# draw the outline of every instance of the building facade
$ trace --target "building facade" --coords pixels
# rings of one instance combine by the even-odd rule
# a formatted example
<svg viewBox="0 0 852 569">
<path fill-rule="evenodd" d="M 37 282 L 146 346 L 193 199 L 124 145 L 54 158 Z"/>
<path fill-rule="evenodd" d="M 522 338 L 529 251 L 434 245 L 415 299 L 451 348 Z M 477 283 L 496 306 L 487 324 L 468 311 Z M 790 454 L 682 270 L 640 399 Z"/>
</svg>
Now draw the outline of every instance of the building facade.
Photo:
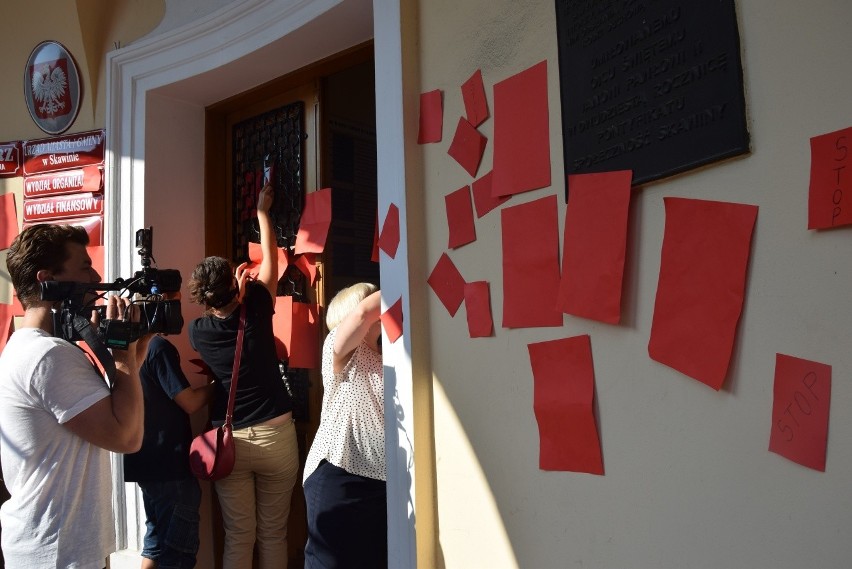
<svg viewBox="0 0 852 569">
<path fill-rule="evenodd" d="M 74 55 L 81 69 L 83 106 L 69 133 L 104 128 L 107 136 L 104 190 L 105 278 L 124 277 L 139 269 L 134 230 L 154 225 L 158 266 L 188 271 L 210 252 L 233 251 L 232 126 L 275 106 L 302 100 L 309 129 L 304 152 L 304 188 L 316 191 L 336 179 L 335 132 L 374 144 L 374 154 L 356 155 L 359 164 L 374 160 L 375 211 L 380 229 L 398 210 L 400 239 L 393 256 L 383 249 L 378 264 L 385 310 L 400 302 L 402 336 L 385 344 L 390 566 L 395 567 L 605 567 L 610 568 L 847 567 L 851 560 L 852 499 L 848 492 L 852 455 L 845 441 L 852 438 L 852 359 L 848 344 L 851 227 L 808 230 L 808 201 L 812 162 L 811 139 L 852 127 L 848 98 L 852 80 L 846 72 L 852 5 L 844 1 L 742 0 L 735 3 L 748 149 L 638 185 L 630 193 L 617 324 L 564 313 L 556 324 L 505 325 L 519 298 L 506 287 L 515 270 L 506 241 L 537 233 L 538 218 L 518 232 L 509 208 L 555 197 L 556 243 L 524 242 L 522 260 L 550 247 L 563 251 L 569 166 L 564 157 L 562 90 L 577 82 L 603 81 L 606 62 L 631 67 L 610 50 L 585 77 L 560 72 L 560 43 L 569 41 L 557 25 L 558 0 L 217 0 L 121 1 L 106 9 L 97 1 L 18 3 L 17 17 L 2 19 L 5 84 L 0 90 L 0 142 L 45 137 L 29 117 L 19 83 L 29 51 L 43 39 L 59 40 Z M 667 197 L 757 206 L 757 220 L 750 238 L 741 306 L 722 387 L 717 390 L 649 356 L 669 217 Z M 590 338 L 594 398 L 591 406 L 603 472 L 542 468 L 543 438 L 530 345 L 585 336 Z M 769 450 L 774 422 L 776 353 L 832 366 L 825 471 L 802 466 Z M 528 92 L 540 95 L 548 108 L 535 143 L 546 149 L 548 183 L 526 188 L 486 214 L 469 217 L 476 239 L 459 245 L 446 197 L 496 169 L 513 131 L 505 126 L 542 117 L 541 107 L 523 108 Z M 619 41 L 656 41 L 665 34 L 642 16 L 660 8 L 658 1 L 577 2 L 579 31 L 595 24 L 613 39 L 616 22 L 654 31 L 654 39 L 626 34 Z M 433 274 L 445 254 L 466 283 L 486 282 L 492 332 L 475 336 L 469 326 L 474 300 L 442 297 Z M 135 566 L 143 527 L 139 497 L 116 477 L 119 544 L 112 567 Z M 459 118 L 471 119 L 463 87 L 479 71 L 489 114 L 475 128 L 484 139 L 469 169 L 453 148 Z M 353 272 L 344 268 L 348 254 L 341 238 L 319 266 L 332 284 L 314 289 L 320 307 Z M 218 541 L 215 508 L 206 489 L 200 567 L 214 567 Z M 421 94 L 440 91 L 440 141 L 418 143 L 424 119 Z M 522 315 L 542 310 L 550 282 L 521 294 Z M 838 153 L 836 207 L 846 207 L 845 157 Z M 22 177 L 0 178 L 0 194 L 15 194 L 21 219 Z M 631 52 L 661 65 L 667 55 L 644 44 Z M 543 64 L 543 84 L 511 81 Z M 670 21 L 686 16 L 690 2 L 669 2 Z M 185 363 L 195 356 L 184 339 L 177 339 Z M 373 237 L 372 212 L 357 230 Z M 196 317 L 198 309 L 184 302 L 184 318 Z M 0 286 L 0 301 L 11 302 L 9 287 Z M 558 416 L 578 411 L 569 406 L 555 410 Z"/>
</svg>

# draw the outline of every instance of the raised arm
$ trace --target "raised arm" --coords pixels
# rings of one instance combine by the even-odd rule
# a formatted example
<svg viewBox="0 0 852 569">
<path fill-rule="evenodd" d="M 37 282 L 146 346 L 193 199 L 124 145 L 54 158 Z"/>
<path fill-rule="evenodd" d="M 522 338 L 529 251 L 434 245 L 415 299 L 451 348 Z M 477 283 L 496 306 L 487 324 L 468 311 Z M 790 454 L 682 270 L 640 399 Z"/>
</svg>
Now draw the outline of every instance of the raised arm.
<svg viewBox="0 0 852 569">
<path fill-rule="evenodd" d="M 263 256 L 259 270 L 257 280 L 266 287 L 273 299 L 276 297 L 278 277 L 278 260 L 277 241 L 269 212 L 273 199 L 273 193 L 272 186 L 268 184 L 263 187 L 258 196 L 257 212 L 260 234 L 261 251 Z"/>
<path fill-rule="evenodd" d="M 373 325 L 380 320 L 381 300 L 380 291 L 375 291 L 360 302 L 337 326 L 333 349 L 333 363 L 334 371 L 338 372 L 346 365 L 352 353 L 366 336 Z"/>
</svg>

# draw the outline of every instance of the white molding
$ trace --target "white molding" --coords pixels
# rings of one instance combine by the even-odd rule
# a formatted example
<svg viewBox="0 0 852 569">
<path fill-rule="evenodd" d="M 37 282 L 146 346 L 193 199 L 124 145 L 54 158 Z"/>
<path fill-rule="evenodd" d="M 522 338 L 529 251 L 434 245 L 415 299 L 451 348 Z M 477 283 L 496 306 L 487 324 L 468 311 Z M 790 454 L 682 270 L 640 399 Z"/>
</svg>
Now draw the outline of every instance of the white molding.
<svg viewBox="0 0 852 569">
<path fill-rule="evenodd" d="M 406 194 L 401 17 L 400 0 L 373 0 L 376 89 L 376 117 L 378 169 L 378 204 L 380 223 L 384 222 L 389 206 L 394 203 L 399 209 L 400 225 L 400 243 L 393 260 L 381 251 L 380 262 L 383 310 L 402 298 L 403 334 L 397 342 L 390 344 L 384 338 L 385 404 L 385 423 L 388 464 L 387 494 L 388 498 L 388 517 L 389 567 L 416 568 L 415 492 L 413 376 L 411 359 L 412 341 L 408 252 Z"/>
<path fill-rule="evenodd" d="M 131 274 L 135 251 L 135 230 L 144 225 L 144 181 L 145 99 L 147 91 L 194 77 L 241 58 L 290 33 L 341 2 L 342 0 L 247 0 L 231 4 L 204 18 L 158 36 L 143 39 L 129 46 L 110 53 L 107 57 L 107 102 L 106 106 L 107 142 L 105 193 L 107 208 L 105 215 L 107 258 L 105 262 L 106 279 Z"/>
</svg>

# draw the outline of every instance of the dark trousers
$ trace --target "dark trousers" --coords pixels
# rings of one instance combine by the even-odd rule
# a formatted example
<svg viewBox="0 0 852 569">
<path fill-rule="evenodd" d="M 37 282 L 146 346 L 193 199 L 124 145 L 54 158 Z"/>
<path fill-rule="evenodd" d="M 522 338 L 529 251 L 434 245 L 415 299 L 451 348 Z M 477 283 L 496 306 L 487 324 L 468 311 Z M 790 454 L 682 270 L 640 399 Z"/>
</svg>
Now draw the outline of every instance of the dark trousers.
<svg viewBox="0 0 852 569">
<path fill-rule="evenodd" d="M 387 511 L 386 482 L 352 474 L 324 460 L 303 484 L 307 510 L 308 540 L 305 549 L 305 569 L 378 569 L 387 567 Z"/>
</svg>

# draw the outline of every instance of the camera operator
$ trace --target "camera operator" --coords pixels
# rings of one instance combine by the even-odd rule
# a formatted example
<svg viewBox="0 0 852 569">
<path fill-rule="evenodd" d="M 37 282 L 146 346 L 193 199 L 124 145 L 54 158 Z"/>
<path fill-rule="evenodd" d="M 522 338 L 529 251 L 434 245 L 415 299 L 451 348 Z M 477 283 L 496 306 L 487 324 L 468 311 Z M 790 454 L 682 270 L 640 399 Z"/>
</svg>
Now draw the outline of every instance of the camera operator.
<svg viewBox="0 0 852 569">
<path fill-rule="evenodd" d="M 0 357 L 0 454 L 3 476 L 12 497 L 0 507 L 3 551 L 8 568 L 52 568 L 56 567 L 103 568 L 115 546 L 109 451 L 123 453 L 139 450 L 143 434 L 143 400 L 137 365 L 146 357 L 147 337 L 113 353 L 116 369 L 112 391 L 82 349 L 54 335 L 52 311 L 59 306 L 58 302 L 41 300 L 40 283 L 50 280 L 89 283 L 101 282 L 86 249 L 89 237 L 83 228 L 64 225 L 41 224 L 27 228 L 18 235 L 8 251 L 7 266 L 14 287 L 25 310 L 22 326 L 11 336 Z M 128 299 L 111 296 L 105 318 L 122 320 L 127 312 Z"/>
</svg>

